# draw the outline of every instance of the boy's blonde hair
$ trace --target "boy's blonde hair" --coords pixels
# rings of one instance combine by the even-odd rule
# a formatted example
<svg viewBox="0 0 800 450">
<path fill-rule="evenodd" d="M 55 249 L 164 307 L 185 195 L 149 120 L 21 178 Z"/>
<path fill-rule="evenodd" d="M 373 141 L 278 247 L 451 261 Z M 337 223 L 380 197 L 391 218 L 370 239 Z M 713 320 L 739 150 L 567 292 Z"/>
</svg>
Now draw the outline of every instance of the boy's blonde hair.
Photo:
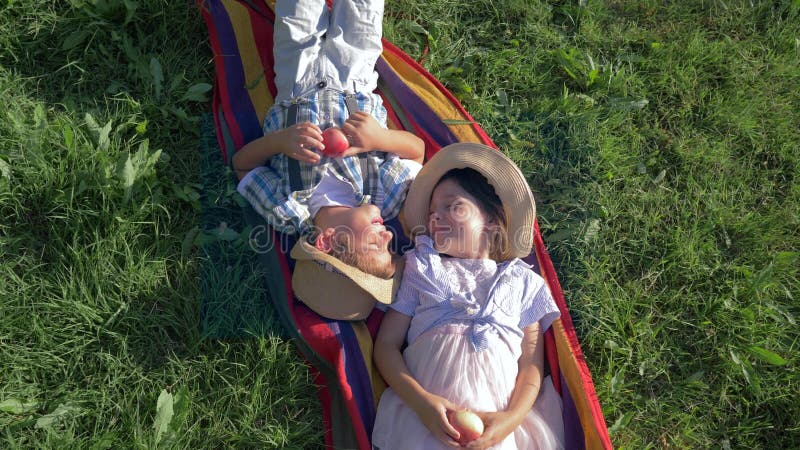
<svg viewBox="0 0 800 450">
<path fill-rule="evenodd" d="M 357 253 L 354 248 L 351 237 L 346 233 L 337 233 L 330 254 L 343 262 L 360 270 L 366 273 L 380 278 L 387 279 L 392 278 L 395 272 L 395 266 L 394 262 L 384 263 L 369 255 Z"/>
</svg>

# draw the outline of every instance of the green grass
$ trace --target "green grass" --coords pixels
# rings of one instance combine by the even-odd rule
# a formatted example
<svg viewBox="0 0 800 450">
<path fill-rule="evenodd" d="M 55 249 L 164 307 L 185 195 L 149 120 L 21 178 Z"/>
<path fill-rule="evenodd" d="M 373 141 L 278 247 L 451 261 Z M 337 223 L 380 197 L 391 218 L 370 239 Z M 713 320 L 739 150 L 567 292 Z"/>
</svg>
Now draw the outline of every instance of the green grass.
<svg viewBox="0 0 800 450">
<path fill-rule="evenodd" d="M 800 304 L 800 2 L 691 1 L 389 0 L 385 35 L 417 59 L 430 47 L 423 64 L 452 90 L 489 134 L 526 171 L 537 199 L 540 225 L 561 282 L 616 448 L 796 448 L 800 445 L 798 351 Z M 143 448 L 173 444 L 181 448 L 321 447 L 321 418 L 311 379 L 296 352 L 274 327 L 259 280 L 261 269 L 238 237 L 219 228 L 245 233 L 230 179 L 202 126 L 213 71 L 205 30 L 197 10 L 183 2 L 114 0 L 57 2 L 10 0 L 0 6 L 0 423 L 0 446 L 10 448 Z M 206 320 L 208 312 L 254 319 L 235 323 Z"/>
</svg>

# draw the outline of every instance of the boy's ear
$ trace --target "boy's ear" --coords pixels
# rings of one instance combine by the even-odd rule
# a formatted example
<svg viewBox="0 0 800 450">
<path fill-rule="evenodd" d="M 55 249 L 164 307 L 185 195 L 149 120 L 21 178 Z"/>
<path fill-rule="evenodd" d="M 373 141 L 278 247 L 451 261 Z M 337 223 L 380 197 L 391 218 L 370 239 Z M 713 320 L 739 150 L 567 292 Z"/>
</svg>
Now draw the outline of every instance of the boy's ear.
<svg viewBox="0 0 800 450">
<path fill-rule="evenodd" d="M 315 248 L 325 253 L 330 253 L 333 248 L 333 241 L 335 233 L 334 229 L 329 227 L 323 230 L 317 237 L 315 241 Z"/>
</svg>

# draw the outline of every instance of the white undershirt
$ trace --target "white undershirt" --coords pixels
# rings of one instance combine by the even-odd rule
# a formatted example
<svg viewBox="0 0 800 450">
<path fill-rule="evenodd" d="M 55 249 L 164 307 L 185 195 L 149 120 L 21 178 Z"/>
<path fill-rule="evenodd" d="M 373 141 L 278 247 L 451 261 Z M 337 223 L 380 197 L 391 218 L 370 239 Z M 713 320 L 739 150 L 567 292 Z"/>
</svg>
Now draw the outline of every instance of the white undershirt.
<svg viewBox="0 0 800 450">
<path fill-rule="evenodd" d="M 317 213 L 322 207 L 331 206 L 341 206 L 356 207 L 358 204 L 353 193 L 353 188 L 351 184 L 339 179 L 331 174 L 330 170 L 326 170 L 320 182 L 314 190 L 308 200 L 308 208 L 311 217 L 315 217 Z"/>
</svg>

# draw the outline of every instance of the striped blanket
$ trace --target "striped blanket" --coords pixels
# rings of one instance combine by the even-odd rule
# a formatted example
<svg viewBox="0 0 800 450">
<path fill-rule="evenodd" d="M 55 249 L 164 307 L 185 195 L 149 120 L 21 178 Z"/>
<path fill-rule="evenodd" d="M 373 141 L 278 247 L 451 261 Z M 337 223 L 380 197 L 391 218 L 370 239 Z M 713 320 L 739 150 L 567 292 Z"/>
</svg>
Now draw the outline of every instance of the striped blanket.
<svg viewBox="0 0 800 450">
<path fill-rule="evenodd" d="M 291 286 L 292 261 L 286 253 L 288 238 L 273 232 L 262 235 L 267 242 L 259 243 L 259 247 L 271 249 L 260 253 L 260 262 L 275 270 L 268 270 L 265 282 L 273 299 L 273 305 L 287 334 L 292 337 L 309 365 L 322 407 L 326 447 L 368 449 L 378 399 L 385 386 L 371 362 L 372 343 L 383 314 L 376 310 L 364 321 L 350 322 L 330 320 L 320 317 L 294 298 Z M 261 0 L 197 0 L 207 26 L 215 69 L 213 109 L 217 138 L 225 161 L 229 161 L 236 149 L 262 135 L 261 124 L 275 96 L 272 47 L 274 14 L 272 2 Z M 496 148 L 490 138 L 445 87 L 415 61 L 388 41 L 384 40 L 384 52 L 377 65 L 380 80 L 378 89 L 388 110 L 390 128 L 412 131 L 426 142 L 426 160 L 444 146 L 456 142 L 477 142 Z M 567 448 L 611 448 L 606 424 L 555 272 L 536 223 L 535 228 L 535 250 L 526 260 L 546 281 L 561 312 L 561 316 L 545 334 L 547 368 L 562 399 Z M 245 207 L 245 216 L 250 224 L 266 224 L 250 209 Z"/>
</svg>

